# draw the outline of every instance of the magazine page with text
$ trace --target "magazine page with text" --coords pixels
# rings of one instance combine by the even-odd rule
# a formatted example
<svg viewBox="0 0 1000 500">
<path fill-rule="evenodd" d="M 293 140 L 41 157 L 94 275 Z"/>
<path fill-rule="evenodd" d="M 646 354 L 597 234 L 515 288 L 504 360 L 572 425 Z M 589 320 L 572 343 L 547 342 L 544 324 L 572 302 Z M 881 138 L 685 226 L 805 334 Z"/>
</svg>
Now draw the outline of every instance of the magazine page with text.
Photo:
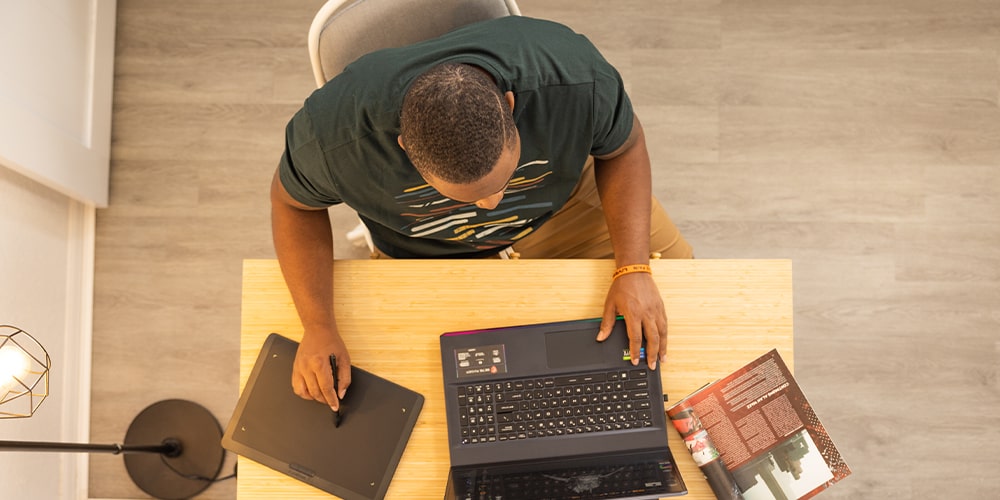
<svg viewBox="0 0 1000 500">
<path fill-rule="evenodd" d="M 684 439 L 696 462 L 705 474 L 717 497 L 728 499 L 803 499 L 811 497 L 850 474 L 850 470 L 777 351 L 773 350 L 726 377 L 702 388 L 668 409 L 667 414 Z M 733 482 L 741 496 L 735 496 L 731 488 Z"/>
</svg>

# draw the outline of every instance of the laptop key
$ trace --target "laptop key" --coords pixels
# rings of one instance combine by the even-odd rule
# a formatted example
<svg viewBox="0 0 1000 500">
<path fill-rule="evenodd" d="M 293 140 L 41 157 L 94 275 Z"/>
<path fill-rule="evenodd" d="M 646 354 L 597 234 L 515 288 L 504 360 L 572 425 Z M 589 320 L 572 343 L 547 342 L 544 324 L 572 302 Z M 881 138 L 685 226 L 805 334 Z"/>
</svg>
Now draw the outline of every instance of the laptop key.
<svg viewBox="0 0 1000 500">
<path fill-rule="evenodd" d="M 517 410 L 519 406 L 515 403 L 502 403 L 496 406 L 496 410 L 497 414 L 509 413 Z"/>
<path fill-rule="evenodd" d="M 625 382 L 624 387 L 627 390 L 643 389 L 647 389 L 649 385 L 648 380 L 644 379 L 638 380 L 630 380 Z"/>
</svg>

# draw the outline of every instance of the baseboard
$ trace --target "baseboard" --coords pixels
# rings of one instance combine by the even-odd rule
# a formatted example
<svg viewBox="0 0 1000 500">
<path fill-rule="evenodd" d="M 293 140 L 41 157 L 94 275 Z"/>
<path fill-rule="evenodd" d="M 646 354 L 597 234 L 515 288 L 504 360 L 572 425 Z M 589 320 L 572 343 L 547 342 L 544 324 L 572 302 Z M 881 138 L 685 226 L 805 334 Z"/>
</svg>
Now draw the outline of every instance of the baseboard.
<svg viewBox="0 0 1000 500">
<path fill-rule="evenodd" d="M 64 386 L 76 395 L 72 402 L 67 398 L 62 433 L 69 440 L 80 442 L 90 442 L 90 410 L 93 325 L 94 263 L 96 232 L 96 209 L 94 205 L 71 201 L 68 214 L 67 255 L 66 336 L 65 340 L 66 352 L 76 352 L 78 356 L 66 356 L 68 362 L 63 371 Z M 62 497 L 75 500 L 89 498 L 89 453 L 68 454 L 61 471 Z"/>
</svg>

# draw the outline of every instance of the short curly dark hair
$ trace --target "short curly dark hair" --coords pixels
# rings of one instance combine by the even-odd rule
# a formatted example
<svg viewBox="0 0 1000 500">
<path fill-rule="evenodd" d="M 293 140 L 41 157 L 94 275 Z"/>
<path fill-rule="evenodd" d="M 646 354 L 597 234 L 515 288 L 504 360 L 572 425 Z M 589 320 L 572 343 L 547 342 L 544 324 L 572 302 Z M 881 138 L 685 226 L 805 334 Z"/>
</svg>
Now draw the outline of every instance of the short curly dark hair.
<svg viewBox="0 0 1000 500">
<path fill-rule="evenodd" d="M 400 119 L 401 135 L 408 157 L 421 174 L 428 174 L 445 181 L 460 184 L 469 184 L 480 179 L 491 171 L 505 147 L 515 147 L 516 130 L 511 109 L 496 83 L 483 71 L 467 64 L 448 63 L 435 66 L 415 79 L 404 97 Z"/>
</svg>

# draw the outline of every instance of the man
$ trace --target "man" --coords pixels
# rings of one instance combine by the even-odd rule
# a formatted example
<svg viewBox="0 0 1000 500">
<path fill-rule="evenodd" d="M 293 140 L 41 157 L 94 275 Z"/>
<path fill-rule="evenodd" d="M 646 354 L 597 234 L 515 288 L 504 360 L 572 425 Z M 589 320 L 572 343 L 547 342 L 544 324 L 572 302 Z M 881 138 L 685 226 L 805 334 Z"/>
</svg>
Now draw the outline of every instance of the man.
<svg viewBox="0 0 1000 500">
<path fill-rule="evenodd" d="M 648 268 L 651 249 L 671 257 L 691 257 L 690 248 L 651 195 L 650 164 L 641 127 L 617 72 L 585 38 L 556 23 L 514 16 L 469 25 L 441 37 L 406 47 L 379 51 L 359 59 L 308 99 L 286 128 L 286 149 L 271 185 L 272 221 L 276 252 L 305 331 L 294 365 L 292 385 L 298 395 L 337 408 L 350 383 L 350 355 L 334 321 L 332 282 L 332 237 L 326 207 L 343 202 L 354 208 L 370 231 L 379 256 L 395 258 L 485 258 L 515 252 L 526 258 L 614 258 L 619 267 L 608 293 L 598 340 L 607 339 L 617 313 L 625 317 L 632 352 L 637 352 L 644 336 L 650 368 L 665 357 L 667 324 L 663 303 Z M 336 355 L 340 390 L 336 394 L 328 356 Z"/>
</svg>

